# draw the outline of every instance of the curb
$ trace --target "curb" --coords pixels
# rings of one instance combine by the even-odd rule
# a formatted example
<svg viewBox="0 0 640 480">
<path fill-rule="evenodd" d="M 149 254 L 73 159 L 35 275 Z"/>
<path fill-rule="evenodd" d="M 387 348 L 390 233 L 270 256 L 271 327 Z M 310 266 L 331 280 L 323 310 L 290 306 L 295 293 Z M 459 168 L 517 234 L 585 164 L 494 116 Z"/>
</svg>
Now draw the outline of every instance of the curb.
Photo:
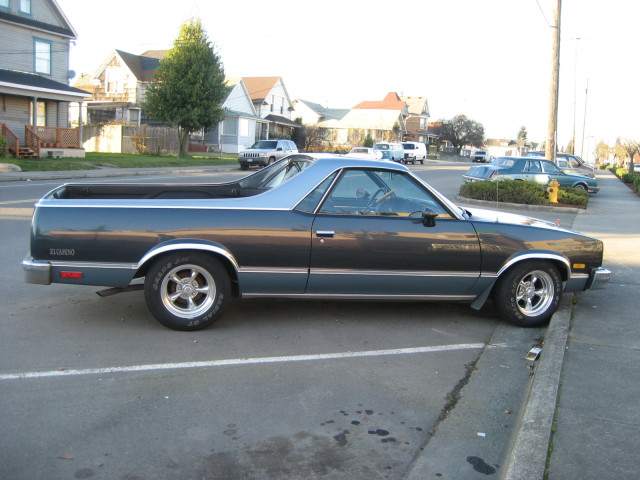
<svg viewBox="0 0 640 480">
<path fill-rule="evenodd" d="M 560 307 L 552 317 L 544 340 L 542 354 L 527 396 L 523 413 L 501 478 L 505 480 L 523 479 L 540 480 L 544 478 L 548 453 L 557 404 L 560 379 L 562 371 L 572 312 L 572 295 L 563 295 Z"/>
</svg>

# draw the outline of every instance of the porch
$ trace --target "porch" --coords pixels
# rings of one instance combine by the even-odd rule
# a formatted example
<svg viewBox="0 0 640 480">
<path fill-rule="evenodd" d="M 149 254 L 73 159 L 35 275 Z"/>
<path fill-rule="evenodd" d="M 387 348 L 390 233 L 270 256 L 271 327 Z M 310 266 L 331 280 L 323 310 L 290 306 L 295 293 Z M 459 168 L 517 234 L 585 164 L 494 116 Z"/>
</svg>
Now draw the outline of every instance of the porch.
<svg viewBox="0 0 640 480">
<path fill-rule="evenodd" d="M 7 140 L 9 152 L 16 158 L 34 158 L 51 157 L 55 158 L 68 157 L 75 157 L 84 158 L 85 154 L 85 150 L 80 146 L 80 132 L 78 128 L 68 128 L 39 126 L 34 128 L 32 125 L 24 125 L 24 141 L 21 145 L 20 137 L 13 132 L 6 124 L 0 122 L 0 135 L 4 136 Z"/>
</svg>

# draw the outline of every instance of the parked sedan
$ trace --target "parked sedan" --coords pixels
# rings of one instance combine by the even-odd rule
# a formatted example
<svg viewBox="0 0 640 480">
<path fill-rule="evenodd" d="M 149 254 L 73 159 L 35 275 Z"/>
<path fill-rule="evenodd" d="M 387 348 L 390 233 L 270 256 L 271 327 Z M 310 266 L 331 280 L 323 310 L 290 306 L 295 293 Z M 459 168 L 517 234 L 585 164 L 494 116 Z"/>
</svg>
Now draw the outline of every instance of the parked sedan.
<svg viewBox="0 0 640 480">
<path fill-rule="evenodd" d="M 581 175 L 585 175 L 594 178 L 595 176 L 595 169 L 584 162 L 581 157 L 566 153 L 559 153 L 556 154 L 556 160 L 555 162 L 561 170 L 568 174 Z M 525 153 L 525 157 L 545 158 L 545 152 L 539 151 L 533 151 Z"/>
<path fill-rule="evenodd" d="M 26 282 L 40 284 L 56 283 L 110 286 L 109 293 L 143 287 L 148 308 L 161 324 L 176 330 L 199 330 L 219 319 L 231 298 L 271 297 L 284 298 L 431 301 L 462 301 L 479 310 L 490 296 L 498 315 L 516 325 L 528 327 L 545 324 L 557 307 L 562 293 L 604 288 L 612 273 L 602 267 L 604 242 L 544 221 L 516 215 L 456 206 L 401 164 L 341 157 L 298 155 L 289 156 L 245 178 L 222 184 L 68 184 L 55 188 L 35 205 L 29 254 L 23 261 Z M 144 283 L 131 281 L 144 277 Z"/>
<path fill-rule="evenodd" d="M 557 180 L 560 186 L 586 190 L 591 193 L 597 193 L 599 189 L 596 179 L 582 175 L 573 175 L 565 173 L 555 164 L 548 160 L 530 157 L 499 157 L 489 165 L 472 167 L 462 176 L 467 182 L 472 181 L 495 180 L 507 179 L 529 181 L 546 185 L 553 179 Z"/>
</svg>

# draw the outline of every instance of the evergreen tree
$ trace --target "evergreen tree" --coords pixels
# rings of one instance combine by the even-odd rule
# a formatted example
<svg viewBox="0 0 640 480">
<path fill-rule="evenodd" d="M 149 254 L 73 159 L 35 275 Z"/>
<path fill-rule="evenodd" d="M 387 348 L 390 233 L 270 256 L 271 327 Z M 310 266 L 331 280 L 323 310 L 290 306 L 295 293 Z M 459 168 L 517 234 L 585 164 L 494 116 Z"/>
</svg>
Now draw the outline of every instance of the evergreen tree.
<svg viewBox="0 0 640 480">
<path fill-rule="evenodd" d="M 218 55 L 215 54 L 199 19 L 191 19 L 182 25 L 178 37 L 155 73 L 154 77 L 147 90 L 143 108 L 150 116 L 167 124 L 178 126 L 179 151 L 178 157 L 184 154 L 189 136 L 192 132 L 214 128 L 224 117 L 225 111 L 222 104 L 228 93 L 223 66 Z"/>
</svg>

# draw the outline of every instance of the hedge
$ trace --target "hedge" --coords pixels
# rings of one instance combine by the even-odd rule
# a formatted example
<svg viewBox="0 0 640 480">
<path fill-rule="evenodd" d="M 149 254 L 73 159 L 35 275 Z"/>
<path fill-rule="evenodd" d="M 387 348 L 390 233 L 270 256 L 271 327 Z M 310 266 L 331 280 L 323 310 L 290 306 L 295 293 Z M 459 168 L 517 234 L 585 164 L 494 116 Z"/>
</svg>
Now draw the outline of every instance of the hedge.
<svg viewBox="0 0 640 480">
<path fill-rule="evenodd" d="M 552 205 L 549 201 L 545 190 L 542 185 L 537 183 L 514 180 L 501 180 L 499 181 L 489 181 L 471 182 L 463 184 L 460 189 L 460 196 L 467 198 L 480 200 L 533 205 Z M 586 207 L 588 200 L 588 192 L 581 190 L 572 188 L 560 187 L 558 194 L 558 200 L 559 204 Z"/>
</svg>

